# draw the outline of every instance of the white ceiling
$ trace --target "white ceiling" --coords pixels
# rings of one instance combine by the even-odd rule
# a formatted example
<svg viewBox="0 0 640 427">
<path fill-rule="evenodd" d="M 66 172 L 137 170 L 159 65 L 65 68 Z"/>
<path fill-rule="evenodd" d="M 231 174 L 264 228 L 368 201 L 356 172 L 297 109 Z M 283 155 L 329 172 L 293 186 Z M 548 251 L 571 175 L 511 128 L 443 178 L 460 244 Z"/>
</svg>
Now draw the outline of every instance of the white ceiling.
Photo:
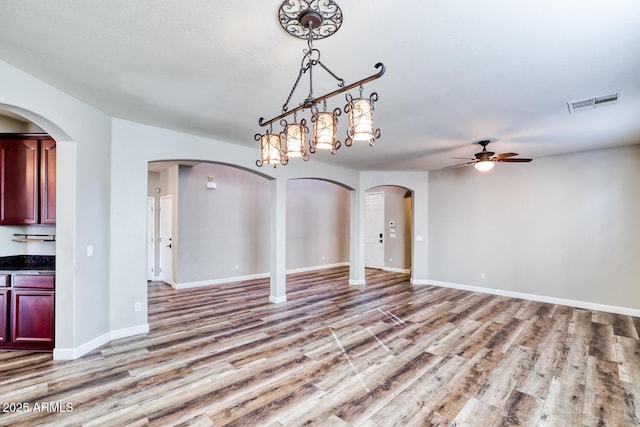
<svg viewBox="0 0 640 427">
<path fill-rule="evenodd" d="M 597 1 L 534 1 L 491 0 L 482 2 L 406 0 L 337 0 L 344 13 L 343 27 L 332 37 L 315 43 L 326 65 L 350 83 L 375 73 L 374 63 L 383 62 L 387 69 L 385 76 L 365 86 L 365 94 L 377 91 L 376 120 L 383 134 L 375 146 L 342 147 L 336 156 L 318 152 L 313 158 L 355 168 L 374 170 L 432 170 L 456 163 L 451 157 L 469 157 L 479 150 L 476 141 L 490 138 L 495 152 L 516 152 L 528 158 L 614 146 L 640 144 L 640 4 L 637 0 Z M 277 17 L 280 0 L 1 0 L 0 5 L 0 58 L 113 116 L 210 137 L 257 148 L 253 135 L 262 130 L 256 122 L 278 115 L 296 77 L 306 42 L 289 36 L 281 29 Z M 618 104 L 570 114 L 566 102 L 604 94 L 621 89 L 624 96 Z M 316 96 L 338 88 L 318 70 L 314 74 L 314 92 Z M 309 91 L 304 79 L 291 104 L 298 104 Z M 329 108 L 345 105 L 342 95 L 329 101 Z M 345 115 L 341 117 L 341 132 L 344 136 Z M 527 167 L 523 165 L 500 165 L 506 167 Z"/>
</svg>

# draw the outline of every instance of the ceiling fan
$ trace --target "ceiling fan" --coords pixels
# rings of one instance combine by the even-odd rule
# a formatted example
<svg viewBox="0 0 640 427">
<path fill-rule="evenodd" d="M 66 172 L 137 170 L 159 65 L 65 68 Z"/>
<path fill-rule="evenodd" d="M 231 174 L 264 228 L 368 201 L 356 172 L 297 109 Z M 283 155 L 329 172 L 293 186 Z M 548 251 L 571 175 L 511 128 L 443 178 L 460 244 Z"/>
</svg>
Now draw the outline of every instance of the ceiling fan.
<svg viewBox="0 0 640 427">
<path fill-rule="evenodd" d="M 488 140 L 482 140 L 477 143 L 483 147 L 481 152 L 475 154 L 475 158 L 464 158 L 454 157 L 451 159 L 469 160 L 468 162 L 446 167 L 447 168 L 452 168 L 474 164 L 475 168 L 481 171 L 488 171 L 492 169 L 495 162 L 530 162 L 533 160 L 529 158 L 512 158 L 518 155 L 517 153 L 509 152 L 510 153 L 494 154 L 496 152 L 488 151 L 486 147 L 492 141 Z"/>
</svg>

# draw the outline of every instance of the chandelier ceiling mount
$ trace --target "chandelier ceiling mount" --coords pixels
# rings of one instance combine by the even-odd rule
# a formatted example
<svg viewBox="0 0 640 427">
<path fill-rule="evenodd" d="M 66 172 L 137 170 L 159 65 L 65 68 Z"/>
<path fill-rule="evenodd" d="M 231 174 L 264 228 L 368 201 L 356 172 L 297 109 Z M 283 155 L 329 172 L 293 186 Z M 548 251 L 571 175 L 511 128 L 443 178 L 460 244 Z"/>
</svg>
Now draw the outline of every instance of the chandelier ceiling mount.
<svg viewBox="0 0 640 427">
<path fill-rule="evenodd" d="M 338 5 L 332 0 L 285 0 L 280 7 L 278 13 L 279 21 L 283 29 L 289 34 L 295 37 L 303 39 L 307 39 L 310 32 L 313 39 L 320 39 L 328 37 L 332 35 L 341 27 L 343 18 L 342 11 Z"/>
</svg>

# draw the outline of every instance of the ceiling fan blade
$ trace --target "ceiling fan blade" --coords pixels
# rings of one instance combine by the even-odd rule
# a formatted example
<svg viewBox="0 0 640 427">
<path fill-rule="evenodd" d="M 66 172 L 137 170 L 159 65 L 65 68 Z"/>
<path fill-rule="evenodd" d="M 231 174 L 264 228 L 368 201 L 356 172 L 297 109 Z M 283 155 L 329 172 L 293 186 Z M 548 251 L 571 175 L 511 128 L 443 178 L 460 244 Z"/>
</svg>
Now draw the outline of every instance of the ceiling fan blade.
<svg viewBox="0 0 640 427">
<path fill-rule="evenodd" d="M 447 166 L 443 169 L 454 168 L 470 165 L 476 163 L 475 161 L 472 161 L 470 162 L 459 164 L 448 166 Z"/>
<path fill-rule="evenodd" d="M 475 158 L 461 157 L 451 157 L 451 159 L 466 160 L 475 160 Z"/>
<path fill-rule="evenodd" d="M 511 152 L 507 153 L 504 153 L 496 155 L 496 158 L 499 159 L 516 156 L 519 155 L 516 153 Z"/>
<path fill-rule="evenodd" d="M 507 158 L 503 159 L 498 159 L 498 161 L 503 162 L 531 162 L 532 160 L 533 159 L 525 158 Z"/>
</svg>

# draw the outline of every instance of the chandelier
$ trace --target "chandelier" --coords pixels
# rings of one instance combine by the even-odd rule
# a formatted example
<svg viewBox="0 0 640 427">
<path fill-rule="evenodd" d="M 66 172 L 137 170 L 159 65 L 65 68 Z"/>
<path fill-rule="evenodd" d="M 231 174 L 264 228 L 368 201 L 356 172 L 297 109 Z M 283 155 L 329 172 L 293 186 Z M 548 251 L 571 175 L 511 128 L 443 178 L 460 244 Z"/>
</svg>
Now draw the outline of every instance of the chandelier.
<svg viewBox="0 0 640 427">
<path fill-rule="evenodd" d="M 307 41 L 297 78 L 282 108 L 281 114 L 269 120 L 259 119 L 258 124 L 267 128 L 265 132 L 256 134 L 254 138 L 261 144 L 261 158 L 255 162 L 258 167 L 267 164 L 275 167 L 279 164 L 286 165 L 291 158 L 301 158 L 309 161 L 309 154 L 324 149 L 335 155 L 341 146 L 337 133 L 338 127 L 338 117 L 344 112 L 347 116 L 348 125 L 347 134 L 344 144 L 349 147 L 356 143 L 365 142 L 372 146 L 381 134 L 380 129 L 374 127 L 374 104 L 378 99 L 377 93 L 373 92 L 368 98 L 363 96 L 363 85 L 382 76 L 386 67 L 381 63 L 375 64 L 377 73 L 348 85 L 321 61 L 320 51 L 313 47 L 313 41 L 331 36 L 342 26 L 342 11 L 333 0 L 285 0 L 279 8 L 278 16 L 281 26 L 288 34 Z M 313 93 L 313 70 L 317 65 L 337 81 L 338 89 L 317 97 Z M 306 98 L 294 108 L 289 109 L 289 103 L 303 75 L 309 73 L 309 92 Z M 342 110 L 337 107 L 328 112 L 326 100 L 355 88 L 359 88 L 359 96 L 354 98 L 349 92 L 345 95 L 347 103 Z M 311 112 L 310 122 L 312 127 L 311 133 L 305 119 L 298 120 L 298 113 Z M 278 123 L 282 128 L 282 132 L 274 133 L 273 123 Z M 310 133 L 310 138 L 307 149 L 307 137 Z"/>
</svg>

